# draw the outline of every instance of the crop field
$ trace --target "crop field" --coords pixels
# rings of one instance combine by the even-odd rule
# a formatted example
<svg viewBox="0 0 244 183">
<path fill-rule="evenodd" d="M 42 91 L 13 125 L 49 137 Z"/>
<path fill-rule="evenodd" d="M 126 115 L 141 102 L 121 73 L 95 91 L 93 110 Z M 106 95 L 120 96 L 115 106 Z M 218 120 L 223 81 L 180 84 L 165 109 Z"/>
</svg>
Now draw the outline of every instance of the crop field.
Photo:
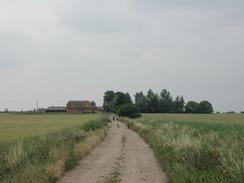
<svg viewBox="0 0 244 183">
<path fill-rule="evenodd" d="M 127 126 L 140 134 L 152 147 L 159 161 L 169 178 L 170 182 L 175 183 L 229 183 L 244 183 L 244 115 L 240 114 L 227 114 L 205 115 L 195 115 L 145 114 L 142 118 L 133 120 L 125 120 Z"/>
<path fill-rule="evenodd" d="M 35 115 L 27 114 L 0 114 L 0 141 L 14 139 L 31 136 L 50 132 L 59 130 L 66 127 L 70 127 L 79 125 L 90 120 L 94 120 L 97 119 L 103 115 L 99 114 L 85 114 L 81 115 L 77 114 L 42 114 L 38 115 L 34 114 Z"/>
<path fill-rule="evenodd" d="M 41 183 L 54 182 L 66 171 L 71 169 L 76 166 L 78 161 L 93 149 L 106 135 L 106 127 L 109 121 L 107 117 L 101 114 L 81 115 L 64 114 L 36 115 L 10 114 L 0 114 L 0 121 L 0 183 Z"/>
<path fill-rule="evenodd" d="M 143 118 L 149 120 L 153 120 L 168 121 L 191 122 L 207 122 L 213 124 L 219 123 L 224 124 L 243 124 L 244 126 L 244 114 L 143 114 Z"/>
<path fill-rule="evenodd" d="M 133 119 L 125 118 L 121 118 L 129 128 L 135 131 L 151 145 L 157 158 L 168 178 L 170 183 L 244 183 L 244 114 L 225 114 L 203 115 L 177 114 L 143 114 L 141 118 Z M 87 155 L 97 144 L 103 140 L 106 135 L 109 119 L 102 114 L 76 115 L 68 114 L 44 114 L 40 115 L 22 114 L 0 114 L 0 183 L 40 183 L 57 182 L 62 175 L 67 171 L 75 167 L 81 158 Z M 115 127 L 119 131 L 123 127 Z M 129 136 L 125 136 L 126 139 L 129 140 Z"/>
</svg>

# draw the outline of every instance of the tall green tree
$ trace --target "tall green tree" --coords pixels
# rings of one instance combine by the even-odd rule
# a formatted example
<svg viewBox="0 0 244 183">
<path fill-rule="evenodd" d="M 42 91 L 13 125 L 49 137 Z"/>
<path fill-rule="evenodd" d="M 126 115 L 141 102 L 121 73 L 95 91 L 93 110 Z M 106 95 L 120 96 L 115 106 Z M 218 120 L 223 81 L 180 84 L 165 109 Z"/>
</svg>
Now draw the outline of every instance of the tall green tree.
<svg viewBox="0 0 244 183">
<path fill-rule="evenodd" d="M 96 107 L 96 105 L 95 101 L 92 101 L 91 104 L 92 107 Z"/>
<path fill-rule="evenodd" d="M 170 93 L 170 92 L 165 89 L 164 88 L 160 94 L 159 102 L 160 110 L 161 113 L 169 113 L 173 112 L 174 104 L 173 99 Z"/>
<path fill-rule="evenodd" d="M 174 104 L 173 109 L 174 107 L 173 112 L 176 113 L 184 113 L 185 102 L 183 96 L 177 96 L 174 102 Z"/>
<path fill-rule="evenodd" d="M 104 98 L 103 107 L 105 112 L 113 112 L 113 109 L 112 102 L 115 96 L 115 92 L 111 90 L 107 91 L 104 93 Z"/>
<path fill-rule="evenodd" d="M 194 101 L 191 101 L 187 102 L 187 103 L 185 107 L 185 112 L 188 113 L 198 113 L 198 111 L 199 103 Z"/>
<path fill-rule="evenodd" d="M 135 105 L 137 109 L 140 113 L 144 113 L 147 112 L 147 101 L 146 96 L 142 93 L 144 92 L 138 92 L 140 93 L 136 93 L 134 96 L 135 100 Z"/>
<path fill-rule="evenodd" d="M 146 105 L 147 103 L 146 107 L 147 105 L 147 112 L 150 113 L 156 113 L 160 112 L 160 107 L 159 98 L 157 94 L 158 93 L 155 93 L 150 89 L 147 94 L 146 98 L 147 100 Z"/>
<path fill-rule="evenodd" d="M 201 101 L 198 106 L 197 112 L 203 114 L 212 114 L 214 111 L 212 105 L 209 101 Z"/>
<path fill-rule="evenodd" d="M 132 104 L 132 100 L 129 94 L 130 93 L 117 92 L 114 97 L 111 104 L 113 109 L 113 112 L 115 112 L 121 105 L 126 104 Z"/>
<path fill-rule="evenodd" d="M 106 91 L 104 95 L 104 101 L 103 105 L 105 112 L 116 112 L 117 109 L 122 105 L 128 103 L 132 104 L 132 101 L 130 96 L 129 93 L 117 92 L 115 93 L 114 91 L 110 90 L 108 91 Z"/>
</svg>

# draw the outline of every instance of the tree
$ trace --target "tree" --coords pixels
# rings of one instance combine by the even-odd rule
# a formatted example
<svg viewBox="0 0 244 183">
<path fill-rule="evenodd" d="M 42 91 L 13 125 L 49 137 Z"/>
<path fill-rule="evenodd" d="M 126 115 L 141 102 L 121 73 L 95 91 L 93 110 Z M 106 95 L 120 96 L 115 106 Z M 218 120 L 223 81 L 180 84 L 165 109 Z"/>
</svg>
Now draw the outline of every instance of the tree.
<svg viewBox="0 0 244 183">
<path fill-rule="evenodd" d="M 185 103 L 183 96 L 177 96 L 174 102 L 174 106 L 173 109 L 174 107 L 173 112 L 176 113 L 184 113 L 184 109 Z"/>
<path fill-rule="evenodd" d="M 132 104 L 132 101 L 130 96 L 129 93 L 117 92 L 114 97 L 111 106 L 112 104 L 113 111 L 115 112 L 121 105 L 129 103 Z"/>
<path fill-rule="evenodd" d="M 212 114 L 214 111 L 212 105 L 209 101 L 203 101 L 199 103 L 198 107 L 197 112 L 203 114 Z"/>
<path fill-rule="evenodd" d="M 160 112 L 159 99 L 158 95 L 155 93 L 150 89 L 148 92 L 146 99 L 147 112 L 150 113 L 155 113 Z"/>
<path fill-rule="evenodd" d="M 198 111 L 199 103 L 194 101 L 190 101 L 186 104 L 185 108 L 185 112 L 188 113 L 197 113 Z"/>
<path fill-rule="evenodd" d="M 165 113 L 171 113 L 173 110 L 174 106 L 173 99 L 170 93 L 170 92 L 165 89 L 164 88 L 160 94 L 159 103 L 160 108 L 160 112 Z"/>
<path fill-rule="evenodd" d="M 134 95 L 135 99 L 135 103 L 136 107 L 140 113 L 144 113 L 147 112 L 147 100 L 144 94 L 142 93 L 144 92 L 140 92 L 138 93 L 137 93 Z"/>
<path fill-rule="evenodd" d="M 96 105 L 95 101 L 92 101 L 91 104 L 92 107 L 96 107 Z"/>
<path fill-rule="evenodd" d="M 113 91 L 107 91 L 106 93 L 105 91 L 104 97 L 104 101 L 103 105 L 105 112 L 116 112 L 117 109 L 122 105 L 128 103 L 132 103 L 131 97 L 130 97 L 129 93 L 117 92 L 116 93 Z"/>
<path fill-rule="evenodd" d="M 103 107 L 105 112 L 113 112 L 112 105 L 111 105 L 113 100 L 115 96 L 115 92 L 111 90 L 107 91 L 106 91 L 104 95 L 104 100 Z"/>
<path fill-rule="evenodd" d="M 117 112 L 118 116 L 121 116 L 133 118 L 140 117 L 141 115 L 139 114 L 137 109 L 135 105 L 131 103 L 127 103 L 122 105 L 117 109 L 116 114 Z"/>
<path fill-rule="evenodd" d="M 214 111 L 211 103 L 207 101 L 203 101 L 199 103 L 198 103 L 194 101 L 190 101 L 186 104 L 185 108 L 185 112 L 187 113 L 191 113 L 206 114 L 212 114 Z"/>
</svg>

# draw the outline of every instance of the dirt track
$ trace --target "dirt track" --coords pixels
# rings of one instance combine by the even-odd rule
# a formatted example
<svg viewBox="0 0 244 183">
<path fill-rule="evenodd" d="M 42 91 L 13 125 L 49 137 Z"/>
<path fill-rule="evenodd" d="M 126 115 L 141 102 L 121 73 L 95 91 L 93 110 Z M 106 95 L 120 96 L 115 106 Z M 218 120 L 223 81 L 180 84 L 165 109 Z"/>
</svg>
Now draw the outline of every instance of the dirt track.
<svg viewBox="0 0 244 183">
<path fill-rule="evenodd" d="M 166 175 L 162 172 L 160 167 L 152 152 L 151 148 L 134 132 L 128 129 L 123 123 L 117 122 L 113 122 L 111 127 L 105 140 L 86 157 L 84 158 L 74 170 L 64 175 L 64 177 L 58 183 L 115 183 L 119 182 L 126 183 L 167 183 Z"/>
</svg>

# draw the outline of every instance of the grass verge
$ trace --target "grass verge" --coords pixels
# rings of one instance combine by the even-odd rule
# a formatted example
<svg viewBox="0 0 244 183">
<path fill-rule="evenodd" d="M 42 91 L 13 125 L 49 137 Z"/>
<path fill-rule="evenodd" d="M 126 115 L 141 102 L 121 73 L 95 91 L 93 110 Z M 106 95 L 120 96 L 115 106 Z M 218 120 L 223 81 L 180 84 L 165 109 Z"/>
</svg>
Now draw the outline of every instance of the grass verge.
<svg viewBox="0 0 244 183">
<path fill-rule="evenodd" d="M 146 119 L 134 120 L 130 120 L 124 120 L 128 127 L 139 133 L 152 147 L 156 155 L 164 170 L 167 174 L 170 182 L 175 183 L 244 183 L 244 125 L 238 125 L 214 124 L 209 123 L 179 122 L 175 122 L 155 121 Z"/>
<path fill-rule="evenodd" d="M 21 140 L 6 141 L 0 143 L 0 183 L 52 183 L 57 181 L 57 180 L 64 172 L 69 170 L 76 166 L 80 159 L 89 153 L 106 135 L 106 128 L 109 122 L 108 118 L 103 118 L 91 121 L 90 121 L 81 126 L 77 126 L 64 129 L 44 135 L 40 135 L 32 137 L 28 137 Z"/>
</svg>

